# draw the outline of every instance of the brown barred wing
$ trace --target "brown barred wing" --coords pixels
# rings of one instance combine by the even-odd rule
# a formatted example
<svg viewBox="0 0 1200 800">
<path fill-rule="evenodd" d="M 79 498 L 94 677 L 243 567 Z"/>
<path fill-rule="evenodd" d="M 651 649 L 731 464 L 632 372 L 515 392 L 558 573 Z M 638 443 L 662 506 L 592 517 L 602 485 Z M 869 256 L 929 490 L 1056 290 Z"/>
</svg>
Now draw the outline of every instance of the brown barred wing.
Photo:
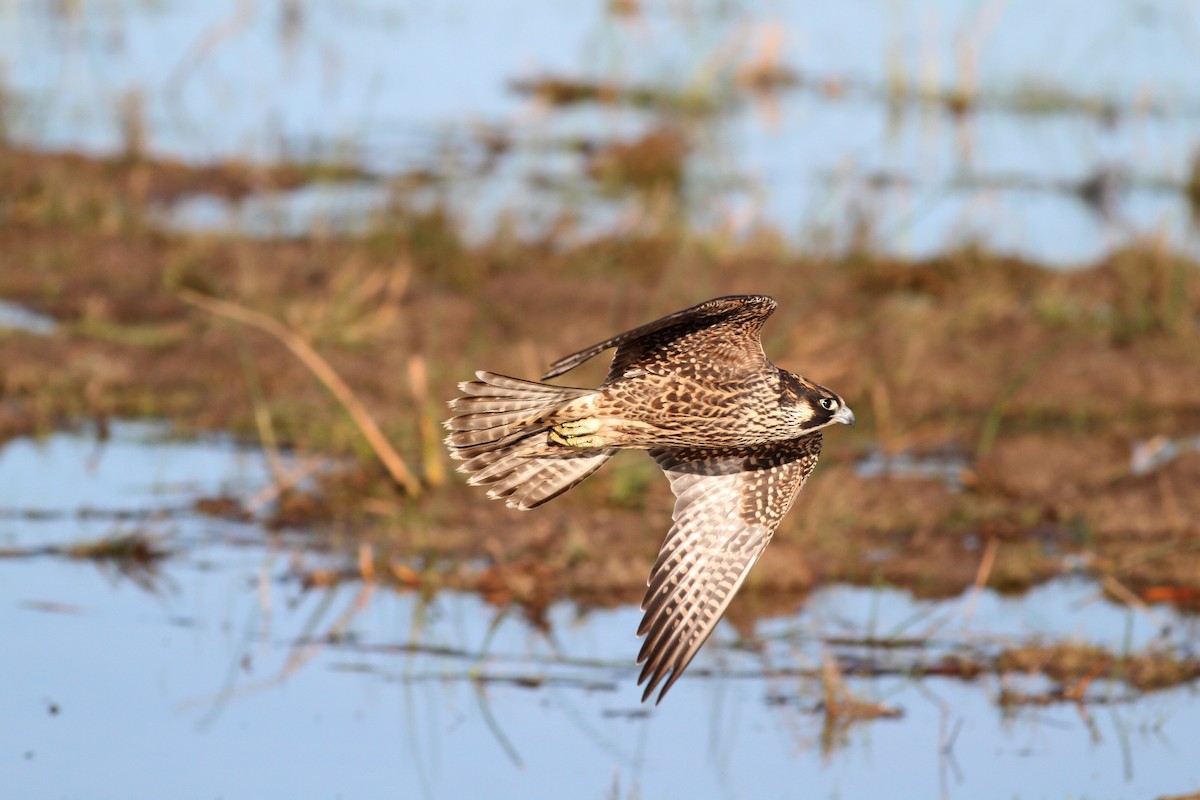
<svg viewBox="0 0 1200 800">
<path fill-rule="evenodd" d="M 617 348 L 606 384 L 636 370 L 660 371 L 664 367 L 678 366 L 697 354 L 702 355 L 704 364 L 709 369 L 727 364 L 741 371 L 763 371 L 770 365 L 762 351 L 760 332 L 762 325 L 776 308 L 776 301 L 769 296 L 748 295 L 717 298 L 674 313 L 616 336 L 556 361 L 541 379 L 546 380 L 563 374 L 610 348 Z"/>
<path fill-rule="evenodd" d="M 662 688 L 656 702 L 660 702 L 675 681 L 680 677 L 714 628 L 774 533 L 815 464 L 821 448 L 821 433 L 817 432 L 798 439 L 741 450 L 657 449 L 649 452 L 669 478 L 676 500 L 671 527 L 650 576 L 642 607 L 645 613 L 638 634 L 646 637 L 637 660 L 644 665 L 638 683 L 648 682 L 642 700 L 647 699 L 661 682 Z"/>
</svg>

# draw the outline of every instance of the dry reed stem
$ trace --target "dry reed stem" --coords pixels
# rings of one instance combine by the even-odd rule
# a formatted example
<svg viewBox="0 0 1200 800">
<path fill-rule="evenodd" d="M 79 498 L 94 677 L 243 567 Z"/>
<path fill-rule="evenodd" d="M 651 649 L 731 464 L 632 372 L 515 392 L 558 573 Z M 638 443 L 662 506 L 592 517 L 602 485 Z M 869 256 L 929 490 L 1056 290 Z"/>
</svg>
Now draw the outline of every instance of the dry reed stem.
<svg viewBox="0 0 1200 800">
<path fill-rule="evenodd" d="M 292 352 L 325 386 L 343 406 L 392 477 L 410 497 L 418 497 L 421 493 L 420 483 L 388 441 L 358 398 L 327 362 L 299 335 L 269 316 L 229 302 L 210 297 L 188 289 L 182 289 L 177 294 L 183 301 L 214 314 L 252 326 L 273 336 Z"/>
<path fill-rule="evenodd" d="M 989 536 L 977 571 L 969 597 L 962 613 L 964 620 L 968 622 L 973 618 L 974 611 L 979 597 L 986 585 L 994 566 L 998 548 L 998 539 Z"/>
</svg>

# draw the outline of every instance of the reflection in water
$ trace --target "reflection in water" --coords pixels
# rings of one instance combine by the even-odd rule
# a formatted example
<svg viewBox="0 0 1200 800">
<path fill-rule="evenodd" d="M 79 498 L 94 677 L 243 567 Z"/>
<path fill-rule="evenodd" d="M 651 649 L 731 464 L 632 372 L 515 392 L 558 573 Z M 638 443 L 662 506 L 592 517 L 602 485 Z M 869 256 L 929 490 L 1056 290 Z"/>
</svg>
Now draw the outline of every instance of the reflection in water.
<svg viewBox="0 0 1200 800">
<path fill-rule="evenodd" d="M 443 593 L 427 599 L 358 583 L 305 591 L 295 579 L 296 567 L 320 558 L 297 541 L 268 536 L 254 524 L 200 516 L 188 510 L 195 495 L 248 497 L 267 480 L 260 454 L 225 441 L 167 442 L 153 426 L 116 425 L 106 444 L 64 433 L 39 444 L 18 440 L 0 450 L 0 541 L 10 551 L 98 539 L 133 523 L 171 549 L 157 595 L 82 562 L 53 556 L 0 560 L 0 620 L 9 654 L 0 667 L 6 725 L 0 731 L 0 781 L 13 796 L 315 796 L 376 797 L 753 796 L 878 797 L 882 786 L 902 785 L 911 796 L 1154 796 L 1190 790 L 1200 779 L 1194 760 L 1179 758 L 1200 731 L 1200 699 L 1187 687 L 1137 697 L 1118 681 L 1096 680 L 1088 705 L 996 706 L 1003 691 L 1045 689 L 1046 679 L 919 677 L 920 668 L 951 654 L 988 654 L 1008 644 L 1070 639 L 1123 652 L 1153 647 L 1187 650 L 1197 638 L 1196 621 L 1163 608 L 1135 611 L 1109 603 L 1087 582 L 1060 581 L 1013 600 L 986 592 L 968 601 L 924 602 L 897 591 L 831 587 L 819 592 L 794 616 L 760 621 L 749 641 L 724 628 L 665 704 L 657 708 L 639 704 L 634 665 L 625 658 L 639 613 L 634 607 L 584 613 L 565 602 L 550 608 L 548 634 L 472 596 Z M 900 712 L 900 717 L 855 723 L 822 707 L 834 696 Z"/>
</svg>

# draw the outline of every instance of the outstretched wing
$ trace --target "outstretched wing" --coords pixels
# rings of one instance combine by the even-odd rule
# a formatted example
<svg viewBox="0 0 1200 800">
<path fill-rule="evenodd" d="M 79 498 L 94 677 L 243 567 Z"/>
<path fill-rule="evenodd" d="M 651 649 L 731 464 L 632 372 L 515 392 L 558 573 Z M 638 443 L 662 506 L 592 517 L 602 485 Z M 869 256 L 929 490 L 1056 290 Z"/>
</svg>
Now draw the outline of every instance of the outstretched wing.
<svg viewBox="0 0 1200 800">
<path fill-rule="evenodd" d="M 768 363 L 761 347 L 760 332 L 763 323 L 777 307 L 772 297 L 750 295 L 717 298 L 674 313 L 616 336 L 556 361 L 541 379 L 545 380 L 561 375 L 613 346 L 617 348 L 606 382 L 638 368 L 652 371 L 655 365 L 685 363 L 700 352 L 708 369 L 726 363 L 754 371 L 764 370 Z"/>
<path fill-rule="evenodd" d="M 677 498 L 673 514 L 674 522 L 652 570 L 642 608 L 645 613 L 637 635 L 646 637 L 637 660 L 644 665 L 637 683 L 648 681 L 642 701 L 666 678 L 656 702 L 660 702 L 705 642 L 770 540 L 816 462 L 822 445 L 820 431 L 800 438 L 742 450 L 656 449 L 649 452 L 667 475 Z"/>
</svg>

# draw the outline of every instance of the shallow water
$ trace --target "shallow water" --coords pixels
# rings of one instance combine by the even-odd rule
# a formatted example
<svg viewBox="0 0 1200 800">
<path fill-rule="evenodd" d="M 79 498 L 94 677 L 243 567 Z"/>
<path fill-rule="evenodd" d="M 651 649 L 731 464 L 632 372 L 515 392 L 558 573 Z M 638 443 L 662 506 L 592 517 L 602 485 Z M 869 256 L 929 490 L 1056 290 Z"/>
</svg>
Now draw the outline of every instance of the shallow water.
<svg viewBox="0 0 1200 800">
<path fill-rule="evenodd" d="M 431 600 L 357 584 L 304 592 L 293 578 L 293 565 L 323 561 L 300 534 L 267 534 L 257 525 L 200 516 L 190 509 L 197 496 L 250 497 L 268 481 L 260 453 L 222 438 L 172 443 L 158 426 L 118 424 L 102 444 L 89 435 L 59 434 L 38 443 L 20 440 L 0 448 L 0 549 L 33 548 L 140 530 L 174 554 L 140 584 L 103 565 L 51 556 L 0 559 L 0 622 L 8 654 L 0 662 L 0 784 L 11 797 L 611 797 L 878 797 L 885 787 L 904 787 L 896 796 L 1061 798 L 1072 797 L 1146 798 L 1200 787 L 1200 763 L 1192 755 L 1200 727 L 1200 692 L 1187 687 L 1131 698 L 1119 683 L 1095 689 L 1112 703 L 1001 711 L 995 702 L 1000 683 L 900 676 L 846 680 L 853 692 L 901 710 L 904 715 L 823 732 L 819 680 L 807 674 L 828 650 L 848 659 L 856 649 L 830 639 L 928 636 L 928 654 L 1068 637 L 1121 650 L 1154 643 L 1188 653 L 1199 633 L 1196 620 L 1159 607 L 1139 612 L 1111 604 L 1084 580 L 1062 580 L 1014 600 L 991 593 L 944 602 L 915 601 L 903 592 L 834 586 L 818 592 L 792 616 L 759 621 L 751 648 L 724 625 L 660 707 L 640 705 L 632 662 L 639 611 L 632 608 L 584 612 L 564 602 L 551 608 L 549 635 L 470 596 L 443 592 Z"/>
<path fill-rule="evenodd" d="M 0 299 L 0 330 L 6 329 L 47 336 L 53 334 L 57 328 L 55 320 L 45 315 L 34 312 L 20 305 Z"/>
<path fill-rule="evenodd" d="M 1200 93 L 1194 44 L 1200 32 L 1198 4 L 1174 0 L 1128 3 L 940 0 L 936 3 L 645 2 L 634 16 L 615 15 L 602 0 L 565 4 L 538 0 L 501 4 L 359 0 L 332 6 L 300 0 L 223 2 L 112 0 L 98 4 L 0 3 L 0 75 L 7 86 L 4 119 L 10 136 L 39 146 L 113 152 L 135 138 L 151 151 L 201 162 L 227 157 L 339 159 L 385 175 L 430 168 L 442 181 L 423 198 L 448 203 L 477 235 L 492 230 L 513 209 L 518 229 L 537 232 L 569 212 L 581 217 L 581 235 L 636 225 L 645 215 L 634 200 L 603 198 L 585 178 L 586 160 L 573 142 L 630 137 L 662 121 L 662 111 L 591 106 L 551 109 L 509 90 L 510 81 L 552 75 L 661 86 L 710 98 L 722 111 L 708 121 L 690 124 L 698 150 L 688 162 L 684 201 L 697 225 L 740 234 L 764 221 L 808 246 L 850 245 L 861 222 L 880 249 L 919 257 L 969 240 L 1061 264 L 1085 262 L 1138 236 L 1152 235 L 1195 253 L 1198 243 L 1184 189 L 1197 148 Z M 216 220 L 253 232 L 341 225 L 347 213 L 301 193 L 212 210 L 192 203 L 167 215 L 176 227 L 210 229 Z M 737 87 L 737 74 L 763 62 L 792 70 L 800 85 L 763 94 Z M 353 213 L 382 206 L 391 195 L 366 195 L 350 186 L 340 201 Z M 959 90 L 978 91 L 978 110 L 957 117 L 944 98 Z M 497 136 L 512 146 L 494 160 L 482 140 Z"/>
<path fill-rule="evenodd" d="M 861 477 L 868 478 L 898 477 L 902 478 L 939 480 L 953 490 L 961 490 L 963 485 L 962 476 L 970 467 L 970 461 L 963 453 L 952 451 L 930 454 L 890 453 L 875 448 L 855 464 L 856 473 Z"/>
</svg>

